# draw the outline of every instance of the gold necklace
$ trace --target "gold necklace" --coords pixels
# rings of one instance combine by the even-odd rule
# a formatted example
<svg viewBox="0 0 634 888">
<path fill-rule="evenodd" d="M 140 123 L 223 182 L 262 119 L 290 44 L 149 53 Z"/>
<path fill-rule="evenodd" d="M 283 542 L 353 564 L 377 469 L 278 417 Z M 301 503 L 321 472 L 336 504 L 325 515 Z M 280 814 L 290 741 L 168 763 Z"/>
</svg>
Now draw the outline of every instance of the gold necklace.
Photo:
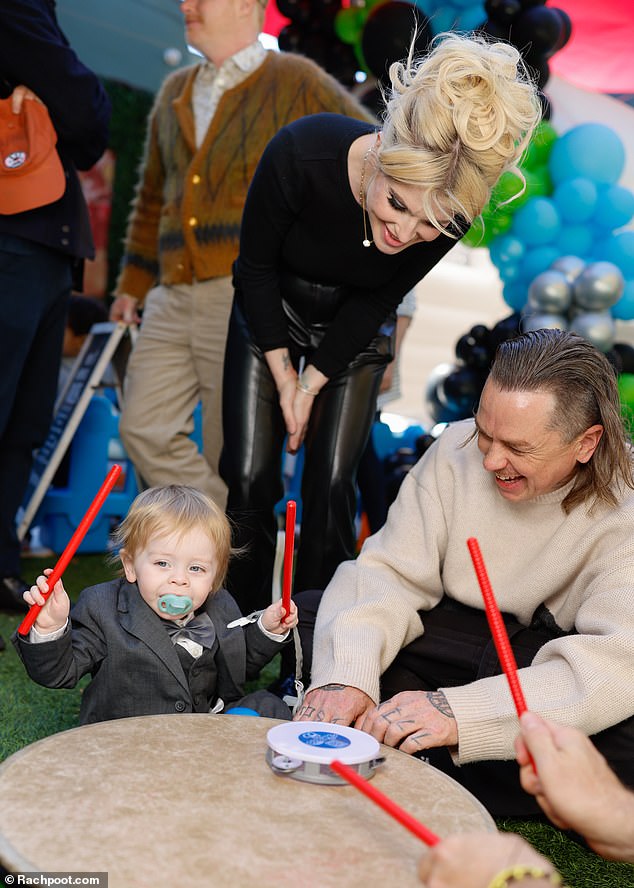
<svg viewBox="0 0 634 888">
<path fill-rule="evenodd" d="M 365 191 L 364 187 L 365 183 L 365 177 L 366 163 L 369 156 L 372 151 L 374 146 L 371 146 L 365 153 L 363 158 L 362 165 L 359 196 L 362 209 L 363 224 L 364 238 L 361 244 L 368 249 L 371 245 L 373 241 L 368 238 L 367 229 L 367 225 L 365 201 Z"/>
</svg>

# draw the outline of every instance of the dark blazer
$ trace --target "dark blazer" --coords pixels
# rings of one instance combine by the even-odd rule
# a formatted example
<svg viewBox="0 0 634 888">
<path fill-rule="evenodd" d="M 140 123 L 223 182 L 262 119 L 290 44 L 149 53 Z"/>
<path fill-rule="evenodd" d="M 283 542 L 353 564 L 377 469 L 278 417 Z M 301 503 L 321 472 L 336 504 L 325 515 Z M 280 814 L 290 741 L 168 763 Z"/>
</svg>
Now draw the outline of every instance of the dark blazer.
<svg viewBox="0 0 634 888">
<path fill-rule="evenodd" d="M 71 611 L 72 626 L 56 641 L 34 644 L 15 634 L 13 641 L 30 677 L 38 683 L 50 688 L 73 688 L 86 673 L 93 676 L 82 696 L 80 719 L 81 724 L 123 717 L 195 711 L 186 677 L 163 621 L 142 599 L 136 585 L 120 579 L 86 588 Z M 256 677 L 260 669 L 281 650 L 281 644 L 265 636 L 255 623 L 229 630 L 226 625 L 241 616 L 236 601 L 223 589 L 207 600 L 205 608 L 215 626 L 220 650 L 215 659 L 218 670 L 216 693 L 227 705 L 243 697 L 245 680 Z"/>
<path fill-rule="evenodd" d="M 46 105 L 58 137 L 57 149 L 66 174 L 67 186 L 64 195 L 54 203 L 22 213 L 0 216 L 0 232 L 43 244 L 74 257 L 92 258 L 94 251 L 87 209 L 76 171 L 89 169 L 100 158 L 108 144 L 108 127 L 111 109 L 109 99 L 97 76 L 79 60 L 59 26 L 55 12 L 55 3 L 50 0 L 0 0 L 0 98 L 6 98 L 17 85 L 26 85 Z"/>
</svg>

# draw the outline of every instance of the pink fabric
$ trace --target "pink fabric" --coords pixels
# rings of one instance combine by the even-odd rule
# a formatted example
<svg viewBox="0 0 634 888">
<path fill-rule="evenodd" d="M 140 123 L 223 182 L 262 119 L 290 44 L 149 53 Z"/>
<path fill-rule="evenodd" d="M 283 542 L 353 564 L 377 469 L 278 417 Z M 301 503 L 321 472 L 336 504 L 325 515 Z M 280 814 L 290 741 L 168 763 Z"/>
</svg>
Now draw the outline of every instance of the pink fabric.
<svg viewBox="0 0 634 888">
<path fill-rule="evenodd" d="M 290 20 L 281 15 L 277 7 L 275 0 L 269 0 L 266 9 L 263 30 L 266 33 L 277 37 L 284 26 L 289 24 Z"/>
<path fill-rule="evenodd" d="M 552 8 L 560 8 L 568 14 L 572 23 L 572 33 L 569 42 L 549 60 L 550 72 L 577 86 L 587 90 L 608 93 L 634 93 L 634 54 L 632 50 L 632 40 L 634 33 L 634 0 L 548 0 L 547 5 Z"/>
</svg>

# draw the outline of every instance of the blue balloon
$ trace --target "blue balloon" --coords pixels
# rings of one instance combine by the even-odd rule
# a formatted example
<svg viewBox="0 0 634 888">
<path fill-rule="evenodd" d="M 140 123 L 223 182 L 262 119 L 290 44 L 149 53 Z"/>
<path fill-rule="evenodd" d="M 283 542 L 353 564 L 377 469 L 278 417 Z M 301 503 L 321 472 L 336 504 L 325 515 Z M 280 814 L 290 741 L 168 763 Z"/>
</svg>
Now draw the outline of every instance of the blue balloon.
<svg viewBox="0 0 634 888">
<path fill-rule="evenodd" d="M 503 289 L 503 298 L 506 304 L 514 311 L 521 311 L 526 305 L 528 293 L 526 284 L 522 282 L 512 282 L 505 285 Z"/>
<path fill-rule="evenodd" d="M 429 21 L 432 32 L 434 35 L 454 30 L 458 13 L 456 9 L 452 6 L 446 4 L 442 6 L 437 6 Z"/>
<path fill-rule="evenodd" d="M 468 0 L 469 4 L 465 10 L 459 13 L 456 23 L 455 29 L 464 32 L 476 30 L 480 26 L 487 20 L 487 15 L 483 3 L 472 5 L 472 0 Z M 456 5 L 460 5 L 455 1 Z"/>
<path fill-rule="evenodd" d="M 606 186 L 599 190 L 597 204 L 592 221 L 598 228 L 612 230 L 625 226 L 634 216 L 634 194 L 627 188 L 618 185 Z"/>
<path fill-rule="evenodd" d="M 578 177 L 563 182 L 555 188 L 552 197 L 563 221 L 578 223 L 586 221 L 591 217 L 597 208 L 598 192 L 596 184 L 588 178 Z"/>
<path fill-rule="evenodd" d="M 623 171 L 625 163 L 625 148 L 619 136 L 610 127 L 595 123 L 585 123 L 570 130 L 556 140 L 550 154 L 548 163 L 550 174 L 555 185 L 580 176 L 587 178 L 599 184 L 612 184 L 618 181 Z"/>
<path fill-rule="evenodd" d="M 626 280 L 622 296 L 616 304 L 612 306 L 611 310 L 612 316 L 616 319 L 629 321 L 634 319 L 634 278 Z"/>
<path fill-rule="evenodd" d="M 505 263 L 498 267 L 498 272 L 503 283 L 509 283 L 521 280 L 523 276 L 520 266 L 517 262 L 512 263 Z"/>
<path fill-rule="evenodd" d="M 489 252 L 491 260 L 496 266 L 501 266 L 505 264 L 512 264 L 521 259 L 525 252 L 525 247 L 522 241 L 517 238 L 510 235 L 502 235 L 492 240 L 489 246 Z"/>
<path fill-rule="evenodd" d="M 522 277 L 530 282 L 538 275 L 550 268 L 553 262 L 561 255 L 558 249 L 554 246 L 544 246 L 535 248 L 527 251 L 521 262 L 520 268 Z"/>
<path fill-rule="evenodd" d="M 421 12 L 427 17 L 431 16 L 435 10 L 435 0 L 414 0 L 413 5 Z"/>
<path fill-rule="evenodd" d="M 557 248 L 560 255 L 572 255 L 580 257 L 586 257 L 592 249 L 594 237 L 593 232 L 589 225 L 567 225 L 562 230 L 555 243 L 555 247 Z"/>
<path fill-rule="evenodd" d="M 626 279 L 634 278 L 634 231 L 631 230 L 615 233 L 605 244 L 604 249 L 604 254 L 601 259 L 611 262 L 618 266 Z"/>
<path fill-rule="evenodd" d="M 529 246 L 539 246 L 554 242 L 559 235 L 561 228 L 561 222 L 559 213 L 553 201 L 547 197 L 533 197 L 515 213 L 512 227 L 509 233 L 517 237 Z"/>
</svg>

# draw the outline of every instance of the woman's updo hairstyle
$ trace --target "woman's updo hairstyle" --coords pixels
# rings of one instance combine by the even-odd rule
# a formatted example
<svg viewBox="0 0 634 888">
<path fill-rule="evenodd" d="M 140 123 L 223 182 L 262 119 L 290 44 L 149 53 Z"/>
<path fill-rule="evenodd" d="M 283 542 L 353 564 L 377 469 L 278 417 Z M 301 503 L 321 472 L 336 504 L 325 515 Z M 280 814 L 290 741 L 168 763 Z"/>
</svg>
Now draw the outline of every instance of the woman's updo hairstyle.
<svg viewBox="0 0 634 888">
<path fill-rule="evenodd" d="M 407 60 L 390 65 L 391 88 L 387 94 L 381 144 L 377 151 L 377 167 L 387 176 L 403 184 L 425 187 L 425 212 L 436 228 L 453 237 L 463 234 L 487 204 L 492 189 L 503 172 L 511 169 L 525 182 L 517 164 L 541 116 L 541 106 L 535 85 L 531 80 L 518 50 L 509 44 L 490 41 L 482 35 L 461 35 L 449 33 L 436 36 L 427 55 L 414 59 L 412 47 Z M 460 231 L 437 222 L 448 215 L 459 220 Z"/>
</svg>

